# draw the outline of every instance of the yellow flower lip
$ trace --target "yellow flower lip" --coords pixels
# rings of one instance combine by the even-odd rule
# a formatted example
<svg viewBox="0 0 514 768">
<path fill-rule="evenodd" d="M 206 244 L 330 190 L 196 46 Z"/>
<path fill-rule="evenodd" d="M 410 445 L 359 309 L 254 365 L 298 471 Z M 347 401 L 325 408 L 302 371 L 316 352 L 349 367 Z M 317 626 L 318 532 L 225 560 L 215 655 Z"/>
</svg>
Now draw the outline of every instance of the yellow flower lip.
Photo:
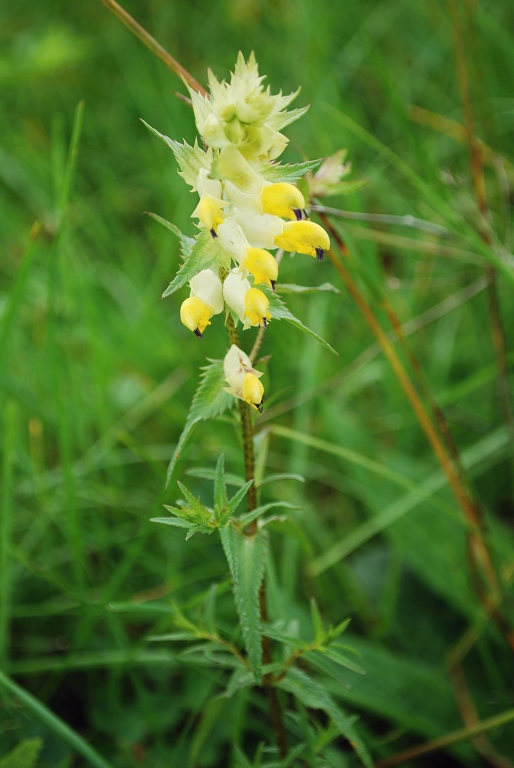
<svg viewBox="0 0 514 768">
<path fill-rule="evenodd" d="M 261 194 L 261 201 L 264 213 L 268 213 L 283 218 L 301 220 L 304 214 L 306 203 L 303 195 L 298 188 L 289 183 L 283 182 L 278 182 L 264 187 Z"/>
<path fill-rule="evenodd" d="M 190 330 L 194 332 L 197 337 L 203 338 L 203 332 L 207 326 L 211 324 L 209 319 L 213 313 L 212 308 L 197 297 L 190 297 L 183 302 L 180 309 L 180 318 L 182 323 Z"/>
<path fill-rule="evenodd" d="M 269 301 L 266 295 L 260 289 L 252 288 L 245 293 L 244 300 L 244 317 L 248 319 L 249 323 L 253 326 L 262 324 L 266 328 L 268 320 L 272 320 L 272 316 L 269 312 Z"/>
<path fill-rule="evenodd" d="M 263 284 L 268 284 L 274 291 L 278 274 L 278 264 L 275 258 L 267 251 L 261 248 L 248 247 L 246 251 L 246 257 L 241 261 L 241 266 L 249 271 L 254 277 L 254 281 L 256 285 Z"/>
<path fill-rule="evenodd" d="M 197 216 L 200 221 L 210 232 L 213 238 L 217 238 L 217 228 L 219 224 L 223 223 L 222 208 L 223 203 L 216 200 L 208 195 L 204 195 L 200 200 L 193 216 Z"/>
<path fill-rule="evenodd" d="M 263 409 L 263 400 L 264 388 L 259 379 L 253 373 L 246 373 L 243 379 L 242 388 L 242 399 L 262 414 Z"/>
<path fill-rule="evenodd" d="M 286 223 L 280 236 L 275 237 L 274 244 L 279 247 L 287 251 L 294 251 L 305 254 L 315 256 L 319 260 L 323 260 L 324 252 L 330 248 L 330 240 L 327 234 L 323 228 L 314 222 L 307 220 L 299 220 Z"/>
</svg>

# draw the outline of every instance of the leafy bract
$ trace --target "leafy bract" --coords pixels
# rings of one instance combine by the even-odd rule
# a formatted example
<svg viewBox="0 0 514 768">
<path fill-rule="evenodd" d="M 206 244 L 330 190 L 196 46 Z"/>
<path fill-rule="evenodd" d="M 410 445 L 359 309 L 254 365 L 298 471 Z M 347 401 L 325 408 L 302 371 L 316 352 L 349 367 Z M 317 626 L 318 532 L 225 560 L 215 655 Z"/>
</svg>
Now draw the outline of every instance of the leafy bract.
<svg viewBox="0 0 514 768">
<path fill-rule="evenodd" d="M 293 315 L 285 304 L 276 293 L 272 292 L 266 285 L 260 285 L 259 289 L 265 293 L 269 300 L 270 312 L 274 320 L 285 320 L 301 330 L 305 333 L 313 337 L 334 354 L 338 355 L 331 345 L 312 330 L 306 326 L 297 318 Z"/>
<path fill-rule="evenodd" d="M 195 191 L 199 171 L 203 168 L 209 171 L 212 161 L 212 151 L 206 151 L 200 148 L 196 139 L 194 146 L 190 146 L 187 142 L 180 143 L 159 132 L 143 120 L 142 121 L 144 125 L 171 148 L 180 168 L 179 175 L 181 175 L 189 186 Z"/>
<path fill-rule="evenodd" d="M 297 181 L 308 172 L 315 170 L 321 163 L 323 159 L 318 159 L 301 163 L 291 164 L 267 163 L 259 168 L 259 172 L 265 180 L 273 183 L 280 182 L 284 182 L 293 183 Z"/>
<path fill-rule="evenodd" d="M 203 420 L 213 419 L 221 415 L 233 402 L 233 397 L 223 390 L 225 383 L 225 376 L 223 366 L 223 361 L 212 361 L 208 366 L 204 367 L 199 386 L 193 398 L 184 429 L 181 434 L 167 470 L 166 488 L 172 476 L 174 469 L 182 451 L 196 424 Z"/>
<path fill-rule="evenodd" d="M 230 256 L 221 247 L 216 238 L 213 238 L 210 232 L 202 231 L 197 237 L 188 255 L 173 280 L 163 294 L 163 298 L 167 297 L 183 286 L 200 271 L 208 268 L 212 268 L 216 269 L 222 266 L 228 269 L 230 266 Z"/>
</svg>

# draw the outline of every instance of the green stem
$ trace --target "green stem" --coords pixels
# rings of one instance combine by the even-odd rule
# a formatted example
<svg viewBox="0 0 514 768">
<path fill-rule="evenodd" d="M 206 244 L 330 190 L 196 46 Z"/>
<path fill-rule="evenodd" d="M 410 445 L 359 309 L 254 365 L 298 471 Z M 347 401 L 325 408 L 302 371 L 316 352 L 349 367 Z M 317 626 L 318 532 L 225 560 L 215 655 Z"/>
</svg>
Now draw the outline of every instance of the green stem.
<svg viewBox="0 0 514 768">
<path fill-rule="evenodd" d="M 288 755 L 287 741 L 278 694 L 274 685 L 273 675 L 269 673 L 263 676 L 263 686 L 267 695 L 271 722 L 281 759 Z M 255 480 L 255 465 L 253 440 L 254 432 L 251 409 L 247 403 L 240 400 L 239 404 L 246 480 Z M 263 578 L 259 592 L 260 621 L 264 624 L 268 622 L 268 613 L 265 578 Z M 230 343 L 242 348 L 239 337 L 232 315 L 228 315 L 226 321 L 227 331 Z M 263 634 L 262 639 L 262 661 L 264 666 L 270 665 L 272 661 L 271 639 Z M 247 508 L 249 512 L 257 508 L 258 504 L 256 482 L 250 486 L 247 496 Z M 251 522 L 246 529 L 247 535 L 255 535 L 257 531 L 257 520 Z"/>
</svg>

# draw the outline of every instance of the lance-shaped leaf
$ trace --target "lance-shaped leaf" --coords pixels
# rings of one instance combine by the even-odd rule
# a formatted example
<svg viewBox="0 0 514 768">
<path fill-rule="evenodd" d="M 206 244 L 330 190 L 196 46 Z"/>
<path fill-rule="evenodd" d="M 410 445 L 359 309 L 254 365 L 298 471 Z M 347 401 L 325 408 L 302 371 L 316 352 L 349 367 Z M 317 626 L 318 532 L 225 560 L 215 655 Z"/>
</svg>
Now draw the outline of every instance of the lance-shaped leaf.
<svg viewBox="0 0 514 768">
<path fill-rule="evenodd" d="M 212 153 L 209 151 L 206 152 L 200 148 L 196 139 L 193 147 L 186 142 L 180 143 L 159 132 L 143 120 L 140 121 L 155 135 L 163 141 L 173 152 L 180 168 L 179 174 L 185 179 L 186 183 L 196 190 L 197 179 L 199 171 L 203 168 L 209 170 L 212 162 Z"/>
<path fill-rule="evenodd" d="M 199 272 L 205 269 L 210 268 L 216 269 L 220 267 L 230 268 L 230 255 L 220 247 L 217 238 L 213 238 L 210 232 L 202 231 L 198 236 L 189 254 L 180 268 L 175 277 L 163 294 L 162 298 L 167 297 L 186 284 L 193 277 Z"/>
<path fill-rule="evenodd" d="M 324 711 L 331 719 L 342 735 L 346 737 L 366 768 L 373 768 L 374 764 L 363 741 L 350 718 L 336 704 L 321 684 L 311 678 L 301 670 L 293 668 L 288 671 L 286 675 L 277 685 L 293 695 L 307 707 Z"/>
<path fill-rule="evenodd" d="M 285 320 L 301 330 L 305 333 L 313 337 L 334 354 L 338 355 L 331 345 L 312 330 L 306 326 L 297 318 L 292 314 L 280 297 L 265 285 L 259 285 L 259 289 L 266 294 L 269 300 L 270 313 L 271 313 L 273 320 Z"/>
<path fill-rule="evenodd" d="M 227 503 L 219 519 L 220 524 L 225 523 L 228 519 L 236 510 L 246 495 L 251 485 L 252 485 L 255 480 L 251 479 L 245 483 Z"/>
<path fill-rule="evenodd" d="M 196 424 L 203 420 L 213 419 L 221 415 L 233 402 L 233 397 L 223 390 L 225 383 L 225 377 L 223 367 L 223 361 L 213 361 L 203 369 L 199 386 L 192 401 L 186 422 L 168 467 L 166 483 L 167 487 L 181 453 Z"/>
<path fill-rule="evenodd" d="M 262 639 L 260 615 L 259 594 L 261 583 L 263 578 L 268 548 L 268 538 L 266 532 L 262 531 L 251 536 L 245 536 L 239 533 L 235 532 L 235 540 L 237 544 L 238 578 L 234 583 L 234 592 L 236 605 L 249 662 L 258 685 L 262 683 Z"/>
<path fill-rule="evenodd" d="M 232 524 L 219 528 L 220 536 L 223 548 L 229 567 L 233 581 L 237 583 L 239 576 L 239 546 L 238 537 L 239 535 Z"/>
<path fill-rule="evenodd" d="M 322 161 L 322 159 L 315 160 L 294 164 L 267 163 L 260 167 L 259 171 L 265 180 L 273 183 L 282 182 L 294 183 L 307 173 L 318 168 Z"/>
</svg>

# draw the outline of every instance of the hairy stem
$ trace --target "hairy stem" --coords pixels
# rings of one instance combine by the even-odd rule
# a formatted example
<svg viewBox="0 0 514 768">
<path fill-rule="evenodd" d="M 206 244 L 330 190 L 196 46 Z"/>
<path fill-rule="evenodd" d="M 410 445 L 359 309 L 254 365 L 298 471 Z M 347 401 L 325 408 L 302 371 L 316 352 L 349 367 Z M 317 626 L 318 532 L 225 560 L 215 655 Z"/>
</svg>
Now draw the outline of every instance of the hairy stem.
<svg viewBox="0 0 514 768">
<path fill-rule="evenodd" d="M 278 694 L 273 684 L 273 676 L 270 672 L 263 676 L 263 685 L 267 695 L 271 721 L 281 759 L 288 755 L 287 741 Z M 250 405 L 240 399 L 239 406 L 242 435 L 245 471 L 245 477 L 247 481 L 255 478 L 255 465 L 253 439 L 254 431 Z M 264 624 L 268 622 L 268 613 L 265 578 L 263 578 L 259 593 L 260 621 Z M 226 321 L 227 330 L 230 343 L 241 348 L 239 335 L 231 315 L 228 315 Z M 272 663 L 271 639 L 263 634 L 262 639 L 262 660 L 264 667 Z M 247 508 L 249 512 L 257 508 L 258 504 L 257 495 L 257 488 L 255 482 L 250 486 L 247 496 Z M 247 528 L 248 535 L 254 535 L 257 531 L 257 523 L 255 519 Z"/>
</svg>

